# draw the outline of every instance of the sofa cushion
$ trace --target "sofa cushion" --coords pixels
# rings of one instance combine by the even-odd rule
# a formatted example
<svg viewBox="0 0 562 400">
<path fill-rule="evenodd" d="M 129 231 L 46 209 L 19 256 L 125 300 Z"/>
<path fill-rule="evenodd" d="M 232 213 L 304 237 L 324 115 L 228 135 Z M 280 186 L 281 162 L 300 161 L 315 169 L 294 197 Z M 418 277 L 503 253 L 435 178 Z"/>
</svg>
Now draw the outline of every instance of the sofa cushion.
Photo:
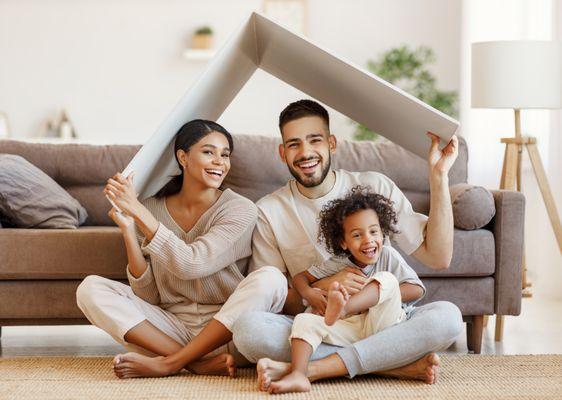
<svg viewBox="0 0 562 400">
<path fill-rule="evenodd" d="M 15 226 L 23 228 L 43 228 L 64 229 L 75 228 L 84 222 L 87 217 L 87 213 L 77 200 L 71 196 L 51 178 L 21 156 L 9 154 L 0 154 L 0 185 L 2 189 L 0 193 L 0 214 Z"/>
<path fill-rule="evenodd" d="M 109 207 L 101 192 L 94 193 L 90 189 L 97 190 L 103 186 L 108 178 L 118 171 L 122 171 L 140 148 L 140 145 L 105 145 L 32 143 L 14 140 L 1 140 L 0 145 L 0 153 L 18 154 L 30 161 L 76 197 L 86 209 L 89 215 L 85 225 L 114 225 L 107 216 Z M 285 164 L 280 161 L 277 148 L 281 140 L 280 136 L 234 135 L 234 151 L 232 155 L 232 168 L 225 181 L 225 185 L 254 201 L 284 185 L 291 176 Z M 422 193 L 429 190 L 427 170 L 427 161 L 390 142 L 378 143 L 340 140 L 333 161 L 334 169 L 342 168 L 351 171 L 376 171 L 387 175 L 404 191 L 410 191 Z M 466 182 L 468 153 L 465 140 L 459 137 L 459 155 L 449 174 L 449 184 Z"/>
<path fill-rule="evenodd" d="M 126 269 L 127 262 L 126 253 L 121 233 L 117 227 L 81 227 L 71 232 L 63 230 L 17 229 L 6 228 L 0 229 L 0 252 L 2 259 L 0 266 L 0 279 L 5 280 L 38 279 L 82 279 L 88 275 L 95 274 L 111 278 L 117 278 L 126 279 Z"/>
<path fill-rule="evenodd" d="M 352 141 L 339 141 L 337 151 L 333 157 L 335 170 L 340 168 L 352 171 L 376 171 L 384 174 L 394 181 L 401 190 L 421 191 L 429 192 L 428 168 L 427 160 L 420 157 L 389 141 L 385 141 L 377 143 Z M 451 185 L 467 181 L 467 172 L 468 152 L 466 142 L 463 138 L 459 136 L 459 147 L 458 156 L 449 173 L 449 184 Z M 429 152 L 430 141 L 428 138 L 426 146 Z"/>
<path fill-rule="evenodd" d="M 14 229 L 6 228 L 0 230 L 0 254 L 3 254 L 3 260 L 0 264 L 0 279 L 82 279 L 92 273 L 115 279 L 126 279 L 125 268 L 127 264 L 126 252 L 120 230 L 115 227 L 81 227 L 71 233 L 61 230 Z M 445 270 L 437 270 L 429 269 L 412 257 L 401 253 L 420 277 L 473 277 L 494 275 L 495 269 L 495 245 L 492 232 L 481 229 L 472 231 L 455 230 L 454 255 L 450 267 Z"/>
<path fill-rule="evenodd" d="M 414 211 L 427 215 L 429 214 L 430 204 L 430 192 L 423 192 L 411 191 L 407 190 L 403 192 L 406 197 L 410 202 Z"/>
<path fill-rule="evenodd" d="M 424 278 L 422 280 L 427 289 L 426 296 L 420 301 L 419 305 L 425 304 L 437 301 L 449 301 L 458 306 L 463 315 L 487 315 L 494 314 L 494 302 L 495 294 L 494 285 L 495 283 L 493 277 L 482 277 L 480 278 Z"/>
<path fill-rule="evenodd" d="M 43 171 L 63 187 L 71 186 L 98 185 L 104 184 L 106 180 L 117 172 L 122 171 L 140 148 L 140 145 L 99 145 L 68 143 L 59 144 L 47 143 L 34 143 L 15 140 L 0 140 L 0 153 L 16 154 L 23 157 Z"/>
<path fill-rule="evenodd" d="M 420 277 L 463 277 L 490 276 L 495 273 L 495 240 L 492 232 L 484 229 L 468 231 L 455 229 L 454 234 L 454 249 L 453 258 L 448 269 L 440 270 L 436 270 L 428 268 L 413 257 L 405 254 L 397 247 L 398 251 L 402 254 L 410 266 L 417 272 Z"/>
<path fill-rule="evenodd" d="M 470 230 L 482 228 L 489 223 L 495 214 L 495 208 L 494 199 L 491 192 L 480 186 L 476 186 L 465 183 L 460 183 L 449 187 L 451 197 L 455 227 L 461 229 Z"/>
<path fill-rule="evenodd" d="M 115 223 L 109 218 L 108 213 L 111 208 L 110 204 L 104 195 L 103 191 L 104 185 L 89 185 L 85 186 L 68 186 L 65 188 L 67 192 L 79 201 L 88 211 L 88 217 L 83 225 L 86 226 L 115 226 Z"/>
<path fill-rule="evenodd" d="M 76 289 L 82 280 L 50 280 L 18 281 L 0 281 L 0 322 L 10 325 L 14 324 L 14 320 L 20 325 L 29 325 L 44 324 L 47 320 L 49 324 L 69 322 L 67 324 L 86 323 L 85 317 L 76 304 Z"/>
</svg>

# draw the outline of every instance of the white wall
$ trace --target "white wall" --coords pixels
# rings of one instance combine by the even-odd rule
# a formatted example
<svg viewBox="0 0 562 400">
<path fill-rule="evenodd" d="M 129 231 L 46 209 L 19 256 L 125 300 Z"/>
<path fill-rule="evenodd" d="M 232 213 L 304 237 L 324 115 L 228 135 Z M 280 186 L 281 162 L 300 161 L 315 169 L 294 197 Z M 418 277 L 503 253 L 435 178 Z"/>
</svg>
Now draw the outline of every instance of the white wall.
<svg viewBox="0 0 562 400">
<path fill-rule="evenodd" d="M 14 137 L 36 137 L 45 119 L 54 115 L 59 108 L 67 108 L 81 138 L 93 142 L 125 142 L 142 143 L 152 134 L 167 114 L 204 69 L 204 62 L 188 61 L 182 58 L 182 52 L 187 46 L 190 34 L 195 27 L 209 23 L 215 30 L 215 41 L 219 46 L 251 10 L 261 9 L 261 0 L 168 0 L 164 2 L 155 0 L 96 1 L 92 0 L 0 0 L 0 110 L 8 113 Z M 441 89 L 458 90 L 460 79 L 460 50 L 461 0 L 308 0 L 308 37 L 360 66 L 391 47 L 402 44 L 431 46 L 439 59 L 434 67 Z M 290 102 L 305 96 L 301 93 L 259 70 L 219 120 L 231 131 L 275 135 L 279 111 Z M 340 136 L 348 138 L 353 128 L 346 117 L 332 113 L 332 130 Z"/>
</svg>

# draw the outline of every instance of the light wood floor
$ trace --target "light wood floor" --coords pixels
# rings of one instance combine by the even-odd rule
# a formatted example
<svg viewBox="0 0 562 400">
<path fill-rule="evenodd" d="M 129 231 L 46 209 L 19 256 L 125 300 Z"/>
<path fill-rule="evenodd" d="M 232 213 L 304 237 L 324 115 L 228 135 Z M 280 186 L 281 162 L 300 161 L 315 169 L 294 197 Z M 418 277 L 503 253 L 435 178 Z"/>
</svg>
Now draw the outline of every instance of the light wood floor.
<svg viewBox="0 0 562 400">
<path fill-rule="evenodd" d="M 533 298 L 523 299 L 521 316 L 506 318 L 504 340 L 498 343 L 494 341 L 494 318 L 491 319 L 484 333 L 482 354 L 562 354 L 562 257 L 559 252 L 540 194 L 529 171 L 526 167 L 524 171 L 524 191 L 527 199 L 526 220 L 526 245 L 529 274 L 532 285 Z M 113 355 L 124 350 L 104 332 L 92 326 L 59 326 L 55 327 L 4 327 L 2 331 L 1 357 L 22 356 L 72 356 Z M 467 353 L 465 334 L 461 334 L 457 341 L 447 352 L 458 353 Z M 562 192 L 559 187 L 553 187 L 559 212 L 562 212 L 561 202 Z"/>
</svg>

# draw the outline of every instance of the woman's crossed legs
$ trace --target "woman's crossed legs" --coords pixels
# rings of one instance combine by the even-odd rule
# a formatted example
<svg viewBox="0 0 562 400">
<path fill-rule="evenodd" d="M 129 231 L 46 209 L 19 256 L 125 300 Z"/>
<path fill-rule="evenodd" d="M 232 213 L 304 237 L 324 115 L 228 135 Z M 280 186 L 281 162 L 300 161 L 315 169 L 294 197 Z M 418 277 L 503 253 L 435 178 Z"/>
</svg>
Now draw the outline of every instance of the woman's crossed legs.
<svg viewBox="0 0 562 400">
<path fill-rule="evenodd" d="M 243 311 L 254 310 L 277 312 L 281 311 L 287 292 L 286 278 L 274 267 L 265 267 L 247 276 L 227 301 L 202 330 L 196 335 L 189 331 L 175 315 L 137 297 L 128 286 L 115 281 L 95 276 L 87 277 L 77 290 L 77 303 L 90 322 L 107 332 L 119 342 L 134 351 L 114 358 L 114 370 L 119 377 L 125 378 L 147 376 L 164 376 L 173 374 L 186 367 L 193 372 L 202 374 L 235 375 L 235 365 L 242 365 L 248 362 L 237 351 L 232 344 L 232 326 L 237 318 Z M 215 356 L 201 360 L 201 358 L 210 354 Z"/>
</svg>

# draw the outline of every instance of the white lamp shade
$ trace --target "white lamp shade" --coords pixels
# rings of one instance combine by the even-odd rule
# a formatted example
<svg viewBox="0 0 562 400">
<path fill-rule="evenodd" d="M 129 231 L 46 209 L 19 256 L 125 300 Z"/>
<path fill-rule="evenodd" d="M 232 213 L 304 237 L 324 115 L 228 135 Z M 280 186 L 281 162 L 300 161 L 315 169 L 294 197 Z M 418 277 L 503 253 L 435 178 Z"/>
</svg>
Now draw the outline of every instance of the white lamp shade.
<svg viewBox="0 0 562 400">
<path fill-rule="evenodd" d="M 553 41 L 497 41 L 493 42 L 472 43 L 472 107 L 480 108 L 543 109 L 562 108 L 562 43 Z"/>
</svg>

